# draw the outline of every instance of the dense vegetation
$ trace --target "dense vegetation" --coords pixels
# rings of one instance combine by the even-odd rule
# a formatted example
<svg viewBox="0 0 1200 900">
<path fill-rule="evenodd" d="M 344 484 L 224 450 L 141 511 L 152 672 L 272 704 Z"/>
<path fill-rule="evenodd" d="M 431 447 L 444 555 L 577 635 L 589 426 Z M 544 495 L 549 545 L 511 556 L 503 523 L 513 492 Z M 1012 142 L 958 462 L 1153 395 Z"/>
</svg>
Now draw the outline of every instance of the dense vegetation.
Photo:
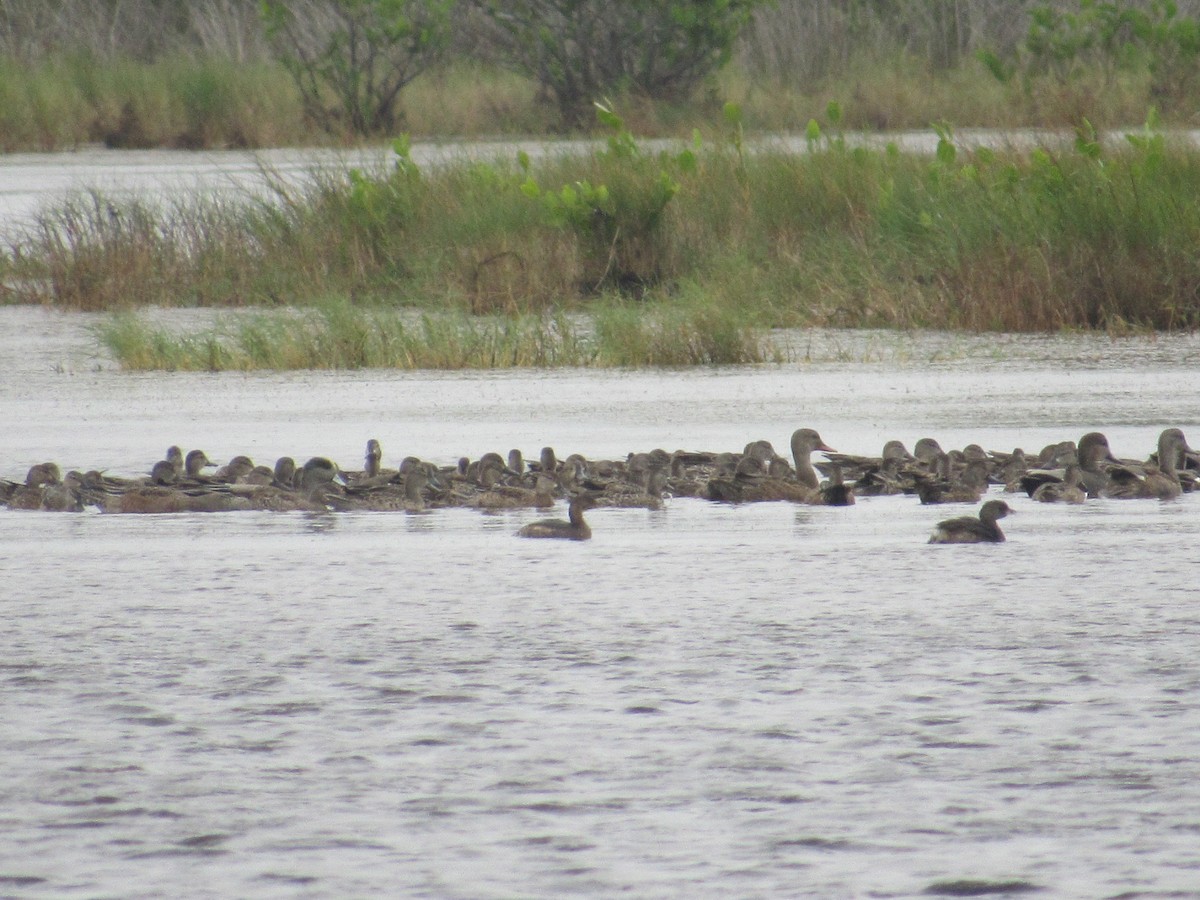
<svg viewBox="0 0 1200 900">
<path fill-rule="evenodd" d="M 849 128 L 925 128 L 933 120 L 962 126 L 1076 125 L 1085 117 L 1100 127 L 1135 124 L 1153 105 L 1168 123 L 1192 124 L 1200 54 L 1200 0 L 713 0 L 648 3 L 641 0 L 219 0 L 10 0 L 0 5 L 0 150 L 68 148 L 96 141 L 118 147 L 265 146 L 391 138 L 401 130 L 420 136 L 471 136 L 587 129 L 593 100 L 617 102 L 640 133 L 685 134 L 730 101 L 740 104 L 749 130 L 793 131 L 833 98 L 844 102 Z"/>
<path fill-rule="evenodd" d="M 1026 152 L 961 149 L 942 126 L 935 155 L 901 153 L 893 145 L 855 146 L 838 132 L 838 107 L 831 106 L 825 128 L 810 122 L 807 153 L 747 149 L 734 107 L 729 108 L 726 141 L 650 152 L 635 140 L 612 110 L 600 110 L 612 133 L 594 152 L 532 161 L 524 156 L 419 170 L 402 140 L 386 170 L 325 175 L 305 190 L 257 201 L 191 200 L 164 210 L 139 201 L 84 195 L 44 213 L 37 233 L 10 248 L 3 261 L 11 299 L 93 310 L 127 310 L 146 305 L 287 306 L 291 311 L 236 317 L 232 329 L 179 340 L 129 314 L 113 321 L 104 338 L 129 364 L 192 367 L 559 365 L 752 361 L 773 355 L 764 335 L 772 328 L 816 325 L 1025 331 L 1070 328 L 1193 328 L 1200 322 L 1200 207 L 1189 200 L 1200 191 L 1200 155 L 1148 128 L 1106 145 L 1085 128 L 1071 141 Z"/>
<path fill-rule="evenodd" d="M 684 75 L 660 80 L 665 63 L 636 58 L 593 71 L 586 86 L 555 82 L 566 63 L 520 40 L 518 11 L 566 28 L 566 0 L 509 5 L 428 0 L 275 0 L 213 2 L 49 0 L 0 6 L 0 131 L 8 149 L 102 140 L 114 146 L 278 144 L 389 133 L 404 123 L 413 133 L 472 134 L 582 127 L 581 99 L 608 84 L 619 102 L 588 104 L 591 125 L 602 138 L 594 151 L 532 161 L 524 156 L 419 169 L 407 136 L 393 139 L 392 163 L 377 170 L 316 173 L 302 190 L 279 180 L 269 198 L 177 200 L 165 207 L 144 200 L 80 193 L 44 210 L 32 232 L 9 236 L 0 258 L 2 299 L 117 312 L 98 335 L 126 366 L 154 368 L 425 367 L 737 363 L 780 358 L 770 330 L 814 325 L 1028 331 L 1074 328 L 1192 329 L 1200 325 L 1200 206 L 1200 153 L 1165 139 L 1158 124 L 1186 122 L 1200 48 L 1194 8 L 1168 2 L 921 0 L 694 4 L 722 20 L 655 19 L 677 4 L 632 4 Z M 846 138 L 847 131 L 949 121 L 959 124 L 1064 124 L 1074 140 L 1049 140 L 1035 151 L 1006 152 L 959 147 L 949 124 L 936 124 L 936 154 L 914 154 Z M 142 306 L 214 305 L 241 309 L 204 334 L 171 334 L 133 312 Z M 774 150 L 749 136 L 762 127 L 805 134 L 805 152 Z M 1096 128 L 1141 119 L 1150 110 L 1147 126 L 1104 142 Z M 677 135 L 666 151 L 653 150 L 632 132 Z M 79 27 L 67 13 L 110 17 L 108 30 Z M 421 11 L 429 17 L 386 20 L 376 18 L 381 9 Z M 295 17 L 320 9 L 341 11 L 316 23 Z M 141 30 L 120 25 L 132 9 L 144 17 Z M 565 44 L 583 54 L 590 42 L 576 35 Z M 375 61 L 361 72 L 344 60 Z"/>
</svg>

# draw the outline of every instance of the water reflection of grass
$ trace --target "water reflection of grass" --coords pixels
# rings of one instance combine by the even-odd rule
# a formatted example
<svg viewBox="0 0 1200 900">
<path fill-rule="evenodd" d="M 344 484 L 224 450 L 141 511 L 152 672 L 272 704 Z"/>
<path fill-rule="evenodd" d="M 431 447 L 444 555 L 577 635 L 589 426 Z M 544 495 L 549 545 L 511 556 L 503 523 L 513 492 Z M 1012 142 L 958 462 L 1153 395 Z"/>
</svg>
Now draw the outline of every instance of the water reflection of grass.
<svg viewBox="0 0 1200 900">
<path fill-rule="evenodd" d="M 235 332 L 170 338 L 124 319 L 105 330 L 107 344 L 129 365 L 148 365 L 151 347 L 164 367 L 679 365 L 748 362 L 779 355 L 767 339 L 769 329 L 807 326 L 1025 332 L 1070 329 L 1187 329 L 1200 325 L 1200 204 L 1200 154 L 1149 132 L 1136 135 L 1120 150 L 1106 149 L 1085 129 L 1073 147 L 1016 152 L 958 149 L 943 131 L 936 156 L 846 146 L 837 136 L 814 135 L 808 153 L 744 152 L 738 144 L 669 154 L 647 152 L 622 131 L 607 149 L 571 157 L 457 163 L 421 172 L 399 146 L 394 165 L 378 171 L 316 176 L 306 190 L 281 185 L 274 201 L 198 198 L 160 208 L 143 200 L 82 195 L 44 211 L 35 234 L 16 240 L 0 258 L 0 276 L 13 299 L 84 309 L 126 309 L 145 305 L 316 306 L 313 312 L 243 319 Z M 574 315 L 588 319 L 586 335 L 568 326 Z"/>
</svg>

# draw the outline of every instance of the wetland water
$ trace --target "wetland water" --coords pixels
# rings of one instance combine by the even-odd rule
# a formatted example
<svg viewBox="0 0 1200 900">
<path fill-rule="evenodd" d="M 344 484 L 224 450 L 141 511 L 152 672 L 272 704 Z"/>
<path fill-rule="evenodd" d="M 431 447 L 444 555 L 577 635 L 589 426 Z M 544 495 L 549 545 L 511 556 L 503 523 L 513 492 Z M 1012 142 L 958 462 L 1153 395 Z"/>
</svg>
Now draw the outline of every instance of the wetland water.
<svg viewBox="0 0 1200 900">
<path fill-rule="evenodd" d="M 5 647 L 0 664 L 0 895 L 22 897 L 606 897 L 899 897 L 1038 889 L 1057 898 L 1200 896 L 1200 607 L 1197 596 L 1200 495 L 1169 502 L 1098 500 L 1070 509 L 1015 498 L 1001 546 L 928 547 L 931 524 L 971 507 L 921 507 L 913 497 L 862 498 L 852 509 L 671 500 L 663 511 L 595 509 L 590 544 L 520 541 L 514 531 L 541 513 L 99 515 L 0 511 Z M 1176 424 L 1200 445 L 1200 340 L 812 333 L 794 339 L 802 361 L 783 366 L 658 372 L 124 374 L 95 352 L 85 317 L 0 307 L 0 477 L 17 478 L 35 461 L 140 474 L 173 443 L 206 449 L 212 458 L 326 455 L 355 468 L 368 437 L 381 440 L 388 465 L 411 453 L 438 462 L 514 447 L 607 457 L 650 448 L 735 449 L 763 437 L 783 451 L 794 427 L 813 426 L 839 451 L 876 454 L 887 438 L 1028 449 L 1102 429 L 1118 456 L 1145 457 L 1163 426 Z"/>
</svg>

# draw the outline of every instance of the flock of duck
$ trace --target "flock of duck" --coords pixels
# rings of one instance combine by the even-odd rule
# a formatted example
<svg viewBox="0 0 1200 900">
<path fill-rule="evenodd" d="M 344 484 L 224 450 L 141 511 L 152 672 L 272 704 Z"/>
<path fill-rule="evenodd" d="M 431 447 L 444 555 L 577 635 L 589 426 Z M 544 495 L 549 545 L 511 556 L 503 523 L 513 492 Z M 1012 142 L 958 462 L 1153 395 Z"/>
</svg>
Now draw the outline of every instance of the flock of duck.
<svg viewBox="0 0 1200 900">
<path fill-rule="evenodd" d="M 247 456 L 237 456 L 218 468 L 201 449 L 185 454 L 175 445 L 143 477 L 123 478 L 96 471 L 63 473 L 52 461 L 31 466 L 24 483 L 0 480 L 0 502 L 16 510 L 81 511 L 90 506 L 107 513 L 165 513 L 249 510 L 300 511 L 420 511 L 452 506 L 488 510 L 551 507 L 566 498 L 569 518 L 534 521 L 519 530 L 521 537 L 587 540 L 592 534 L 583 512 L 597 506 L 660 508 L 668 497 L 693 497 L 728 503 L 779 501 L 811 505 L 850 506 L 858 496 L 911 494 L 923 504 L 978 503 L 993 485 L 1044 502 L 1081 503 L 1094 497 L 1170 499 L 1195 488 L 1200 471 L 1200 458 L 1177 427 L 1162 431 L 1155 451 L 1145 460 L 1117 459 L 1099 431 L 1046 447 L 1031 459 L 1019 448 L 1009 453 L 989 452 L 976 444 L 945 452 L 934 438 L 921 438 L 910 453 L 900 441 L 888 441 L 878 458 L 837 453 L 811 428 L 799 428 L 791 436 L 789 461 L 764 440 L 753 441 L 738 452 L 649 451 L 614 460 L 594 460 L 575 453 L 561 460 L 549 446 L 533 462 L 514 449 L 504 457 L 494 451 L 444 467 L 409 456 L 394 469 L 384 467 L 380 442 L 368 440 L 362 470 L 344 471 L 327 457 L 313 457 L 299 467 L 291 457 L 279 458 L 273 467 L 257 466 Z M 976 515 L 946 519 L 935 526 L 929 543 L 1004 542 L 998 522 L 1012 511 L 1003 499 L 988 499 Z M 814 464 L 811 456 L 819 451 L 827 458 Z"/>
</svg>

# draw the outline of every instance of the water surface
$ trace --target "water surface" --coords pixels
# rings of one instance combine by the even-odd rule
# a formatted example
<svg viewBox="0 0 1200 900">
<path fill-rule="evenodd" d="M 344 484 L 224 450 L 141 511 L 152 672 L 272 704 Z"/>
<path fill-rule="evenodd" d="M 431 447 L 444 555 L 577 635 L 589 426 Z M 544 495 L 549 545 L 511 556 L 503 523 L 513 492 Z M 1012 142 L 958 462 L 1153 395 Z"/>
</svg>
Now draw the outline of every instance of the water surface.
<svg viewBox="0 0 1200 900">
<path fill-rule="evenodd" d="M 682 897 L 903 896 L 1041 890 L 1045 896 L 1197 896 L 1200 886 L 1200 617 L 1195 592 L 1200 503 L 1193 494 L 1169 503 L 1097 501 L 1069 510 L 1015 498 L 1003 546 L 934 548 L 923 543 L 933 523 L 970 507 L 922 507 L 911 497 L 864 499 L 851 509 L 671 501 L 663 511 L 594 510 L 592 542 L 565 546 L 513 537 L 534 512 L 316 515 L 251 513 L 141 517 L 0 511 L 6 645 L 0 664 L 0 895 L 25 897 L 168 896 Z M 174 442 L 217 458 L 328 455 L 354 468 L 369 437 L 381 439 L 389 465 L 410 453 L 439 462 L 514 447 L 609 457 L 647 448 L 734 449 L 761 437 L 783 450 L 794 427 L 813 426 L 839 451 L 876 454 L 886 438 L 1030 449 L 1099 428 L 1119 455 L 1143 458 L 1168 424 L 1200 443 L 1200 341 L 1191 336 L 1133 340 L 828 333 L 793 336 L 797 361 L 785 366 L 646 372 L 123 374 L 95 351 L 83 316 L 0 308 L 0 477 L 17 478 L 34 462 L 142 473 Z"/>
</svg>

